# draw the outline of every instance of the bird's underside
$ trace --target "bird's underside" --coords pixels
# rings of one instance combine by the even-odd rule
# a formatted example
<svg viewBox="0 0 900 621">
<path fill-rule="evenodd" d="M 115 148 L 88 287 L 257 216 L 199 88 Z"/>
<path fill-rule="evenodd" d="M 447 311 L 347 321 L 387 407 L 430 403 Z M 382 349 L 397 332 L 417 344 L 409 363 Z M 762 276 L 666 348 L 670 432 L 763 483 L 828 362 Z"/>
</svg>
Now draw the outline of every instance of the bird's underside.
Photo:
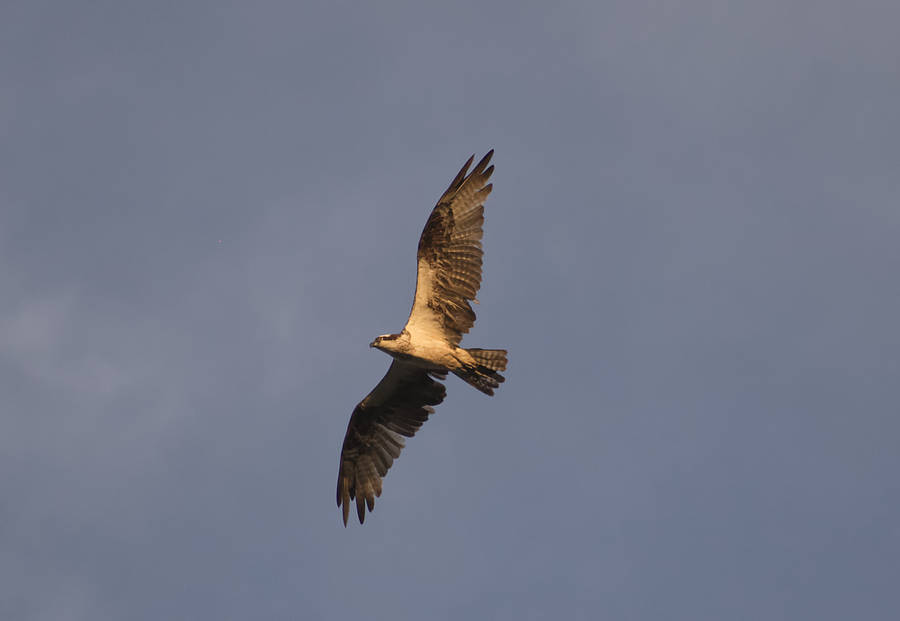
<svg viewBox="0 0 900 621">
<path fill-rule="evenodd" d="M 505 378 L 498 372 L 506 370 L 507 350 L 464 348 L 459 347 L 462 336 L 469 331 L 476 318 L 471 306 L 481 285 L 483 205 L 492 188 L 488 181 L 494 169 L 488 165 L 493 153 L 493 149 L 467 174 L 474 157 L 467 161 L 433 209 L 420 238 L 417 255 L 418 262 L 416 292 L 408 321 L 400 334 L 378 336 L 371 345 L 395 358 L 384 378 L 354 409 L 349 422 L 342 449 L 337 488 L 337 500 L 346 527 L 351 501 L 355 500 L 359 522 L 364 523 L 366 509 L 373 511 L 374 499 L 382 492 L 382 480 L 404 446 L 404 437 L 412 437 L 447 394 L 442 381 L 450 371 L 482 392 L 491 396 Z"/>
</svg>

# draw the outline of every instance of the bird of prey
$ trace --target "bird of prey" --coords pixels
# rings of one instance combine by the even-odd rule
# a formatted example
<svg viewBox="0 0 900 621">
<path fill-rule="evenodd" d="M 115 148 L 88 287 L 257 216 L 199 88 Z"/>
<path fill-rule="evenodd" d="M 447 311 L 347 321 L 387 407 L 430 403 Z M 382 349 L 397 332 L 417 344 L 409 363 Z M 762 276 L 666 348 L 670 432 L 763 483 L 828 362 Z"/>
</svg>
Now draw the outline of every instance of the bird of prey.
<svg viewBox="0 0 900 621">
<path fill-rule="evenodd" d="M 381 381 L 353 410 L 342 446 L 337 487 L 337 505 L 342 509 L 343 523 L 347 525 L 351 502 L 355 499 L 358 521 L 364 523 L 366 509 L 373 511 L 375 497 L 382 493 L 382 480 L 404 446 L 404 437 L 412 437 L 434 411 L 433 407 L 445 400 L 446 388 L 441 382 L 450 371 L 488 396 L 506 379 L 498 372 L 507 369 L 507 351 L 499 349 L 459 348 L 462 336 L 469 331 L 477 317 L 468 302 L 474 301 L 481 284 L 483 216 L 484 203 L 493 188 L 488 182 L 495 167 L 488 165 L 493 154 L 492 150 L 467 174 L 475 156 L 466 162 L 432 210 L 419 240 L 417 255 L 417 281 L 413 304 L 407 323 L 400 333 L 379 336 L 369 345 L 393 356 L 391 366 Z"/>
</svg>

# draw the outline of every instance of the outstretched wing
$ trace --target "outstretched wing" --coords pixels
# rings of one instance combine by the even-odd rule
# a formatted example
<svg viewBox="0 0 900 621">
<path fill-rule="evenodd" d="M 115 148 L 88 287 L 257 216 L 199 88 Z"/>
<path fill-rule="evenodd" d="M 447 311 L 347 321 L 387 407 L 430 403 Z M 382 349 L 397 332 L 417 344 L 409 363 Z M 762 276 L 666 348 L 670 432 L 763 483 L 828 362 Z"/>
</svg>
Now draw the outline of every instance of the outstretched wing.
<svg viewBox="0 0 900 621">
<path fill-rule="evenodd" d="M 455 346 L 473 325 L 476 317 L 469 303 L 474 300 L 481 285 L 483 206 L 493 186 L 487 183 L 495 167 L 488 165 L 493 153 L 491 149 L 467 176 L 466 174 L 475 156 L 467 161 L 433 209 L 420 238 L 417 255 L 418 259 L 417 284 L 413 305 L 405 330 L 411 333 L 432 338 L 439 337 Z"/>
<path fill-rule="evenodd" d="M 382 480 L 404 446 L 403 436 L 412 437 L 433 411 L 432 406 L 441 403 L 446 393 L 444 385 L 436 381 L 432 376 L 444 379 L 447 374 L 431 371 L 394 360 L 383 379 L 355 408 L 350 419 L 342 448 L 337 489 L 337 505 L 342 508 L 343 522 L 346 527 L 351 501 L 355 498 L 358 518 L 362 525 L 366 509 L 373 510 L 375 497 L 382 493 Z"/>
</svg>

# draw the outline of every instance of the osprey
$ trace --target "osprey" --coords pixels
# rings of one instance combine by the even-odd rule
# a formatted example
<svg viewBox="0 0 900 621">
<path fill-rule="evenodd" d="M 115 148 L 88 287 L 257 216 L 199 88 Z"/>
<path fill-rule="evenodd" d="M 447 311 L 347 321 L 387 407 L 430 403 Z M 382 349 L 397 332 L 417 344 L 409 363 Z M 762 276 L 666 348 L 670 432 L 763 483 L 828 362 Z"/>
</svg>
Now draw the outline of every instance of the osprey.
<svg viewBox="0 0 900 621">
<path fill-rule="evenodd" d="M 366 509 L 373 511 L 375 497 L 382 493 L 382 480 L 404 446 L 403 436 L 411 438 L 445 397 L 446 387 L 436 380 L 445 380 L 450 371 L 485 394 L 492 395 L 505 378 L 498 372 L 507 369 L 507 351 L 458 347 L 463 335 L 469 331 L 477 317 L 468 302 L 473 301 L 481 285 L 483 205 L 492 188 L 488 181 L 495 167 L 488 165 L 493 154 L 492 150 L 466 175 L 474 156 L 466 162 L 437 203 L 426 223 L 418 244 L 416 293 L 407 323 L 400 333 L 379 336 L 369 345 L 392 356 L 393 362 L 383 379 L 353 410 L 342 447 L 337 488 L 337 505 L 342 508 L 343 524 L 347 525 L 351 502 L 355 499 L 359 523 L 364 523 Z"/>
</svg>

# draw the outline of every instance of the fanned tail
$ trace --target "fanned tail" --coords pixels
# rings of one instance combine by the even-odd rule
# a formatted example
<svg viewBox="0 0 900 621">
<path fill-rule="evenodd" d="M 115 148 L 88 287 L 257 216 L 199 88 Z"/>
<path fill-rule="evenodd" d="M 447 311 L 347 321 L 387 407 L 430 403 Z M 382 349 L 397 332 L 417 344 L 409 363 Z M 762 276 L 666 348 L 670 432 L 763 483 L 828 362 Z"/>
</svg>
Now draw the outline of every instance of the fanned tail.
<svg viewBox="0 0 900 621">
<path fill-rule="evenodd" d="M 498 349 L 483 349 L 473 348 L 465 350 L 475 361 L 475 365 L 465 364 L 452 372 L 477 389 L 486 394 L 493 395 L 495 390 L 506 379 L 497 371 L 505 371 L 507 364 L 507 351 Z"/>
</svg>

